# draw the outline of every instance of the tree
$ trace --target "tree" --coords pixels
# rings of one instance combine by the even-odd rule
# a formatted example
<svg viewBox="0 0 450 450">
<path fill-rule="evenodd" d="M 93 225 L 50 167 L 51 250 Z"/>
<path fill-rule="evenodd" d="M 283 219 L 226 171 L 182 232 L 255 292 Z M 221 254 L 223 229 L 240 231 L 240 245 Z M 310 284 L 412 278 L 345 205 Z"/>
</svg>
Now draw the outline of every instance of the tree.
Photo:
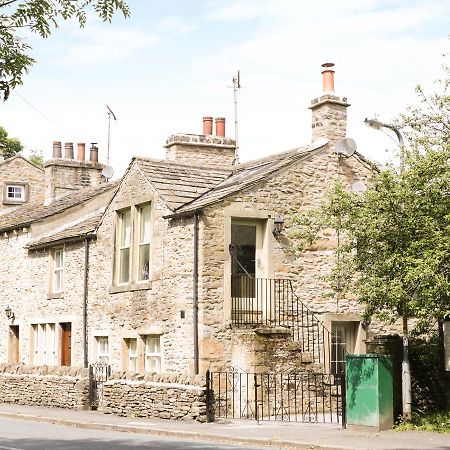
<svg viewBox="0 0 450 450">
<path fill-rule="evenodd" d="M 41 167 L 44 167 L 44 159 L 43 152 L 41 151 L 35 150 L 31 150 L 30 153 L 29 160 L 34 164 Z"/>
<path fill-rule="evenodd" d="M 23 76 L 36 61 L 27 53 L 32 49 L 20 34 L 24 30 L 28 30 L 44 38 L 49 37 L 54 29 L 58 27 L 60 22 L 72 18 L 76 19 L 80 27 L 85 26 L 87 13 L 91 8 L 104 21 L 110 22 L 116 11 L 121 11 L 124 17 L 128 17 L 131 13 L 125 0 L 0 0 L 0 91 L 5 101 L 9 97 L 10 91 L 22 83 Z"/>
<path fill-rule="evenodd" d="M 350 193 L 339 180 L 334 184 L 321 208 L 308 215 L 296 218 L 299 247 L 314 240 L 324 227 L 334 229 L 338 238 L 336 253 L 336 264 L 327 278 L 336 295 L 343 296 L 352 292 L 364 306 L 366 319 L 373 317 L 391 321 L 403 317 L 404 343 L 404 363 L 408 363 L 408 335 L 407 318 L 418 318 L 418 328 L 426 329 L 450 313 L 450 131 L 449 123 L 450 99 L 448 92 L 450 81 L 448 69 L 446 69 L 447 78 L 441 81 L 442 92 L 427 96 L 419 86 L 418 91 L 421 102 L 419 106 L 411 108 L 402 116 L 401 121 L 410 142 L 410 148 L 403 150 L 404 162 L 402 172 L 393 167 L 375 174 L 371 184 L 363 194 Z"/>
<path fill-rule="evenodd" d="M 0 126 L 0 150 L 4 158 L 6 159 L 10 158 L 23 150 L 23 146 L 18 138 L 9 138 L 7 132 L 4 128 Z"/>
</svg>

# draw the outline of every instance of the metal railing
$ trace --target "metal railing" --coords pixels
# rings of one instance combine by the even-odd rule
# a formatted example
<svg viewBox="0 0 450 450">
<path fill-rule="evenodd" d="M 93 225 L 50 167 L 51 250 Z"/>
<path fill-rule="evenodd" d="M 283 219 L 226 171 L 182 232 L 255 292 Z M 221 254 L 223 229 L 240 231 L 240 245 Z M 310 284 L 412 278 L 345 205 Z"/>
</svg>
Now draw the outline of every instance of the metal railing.
<svg viewBox="0 0 450 450">
<path fill-rule="evenodd" d="M 339 376 L 308 372 L 270 373 L 251 373 L 236 369 L 226 372 L 207 372 L 206 376 L 207 396 L 213 402 L 211 406 L 214 418 L 253 419 L 260 421 L 286 421 L 320 423 L 339 423 L 345 426 L 345 380 L 344 376 Z"/>
<path fill-rule="evenodd" d="M 323 372 L 330 372 L 332 367 L 331 354 L 332 341 L 330 332 L 313 312 L 307 306 L 303 304 L 294 291 L 291 279 L 274 279 L 254 278 L 246 276 L 233 276 L 231 281 L 232 306 L 231 317 L 233 326 L 238 328 L 245 327 L 251 328 L 263 326 L 285 327 L 290 329 L 293 340 L 301 343 L 302 351 L 311 353 L 312 362 L 323 364 Z"/>
</svg>

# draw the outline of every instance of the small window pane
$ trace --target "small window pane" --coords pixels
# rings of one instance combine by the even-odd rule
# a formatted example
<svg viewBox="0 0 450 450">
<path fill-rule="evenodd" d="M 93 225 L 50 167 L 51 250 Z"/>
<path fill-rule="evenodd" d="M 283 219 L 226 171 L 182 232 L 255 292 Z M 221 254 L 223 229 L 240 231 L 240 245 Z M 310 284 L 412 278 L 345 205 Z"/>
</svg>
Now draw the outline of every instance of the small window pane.
<svg viewBox="0 0 450 450">
<path fill-rule="evenodd" d="M 149 278 L 149 266 L 150 248 L 150 244 L 144 244 L 139 246 L 139 280 L 141 281 L 150 279 Z"/>
<path fill-rule="evenodd" d="M 59 271 L 55 271 L 54 276 L 54 291 L 57 292 L 61 291 L 62 289 L 62 271 L 58 270 Z"/>
<path fill-rule="evenodd" d="M 151 209 L 150 205 L 140 208 L 140 232 L 139 243 L 146 243 L 150 242 L 151 236 Z"/>
<path fill-rule="evenodd" d="M 123 247 L 129 247 L 130 245 L 131 233 L 131 213 L 129 209 L 128 211 L 122 212 L 121 215 L 121 223 L 120 242 L 120 246 Z"/>
<path fill-rule="evenodd" d="M 7 187 L 7 198 L 19 200 L 24 198 L 24 188 L 23 186 L 9 185 Z"/>
<path fill-rule="evenodd" d="M 119 264 L 120 268 L 119 281 L 121 283 L 125 283 L 129 281 L 130 275 L 129 258 L 130 254 L 130 250 L 129 248 L 125 248 L 120 250 L 120 259 Z"/>
</svg>

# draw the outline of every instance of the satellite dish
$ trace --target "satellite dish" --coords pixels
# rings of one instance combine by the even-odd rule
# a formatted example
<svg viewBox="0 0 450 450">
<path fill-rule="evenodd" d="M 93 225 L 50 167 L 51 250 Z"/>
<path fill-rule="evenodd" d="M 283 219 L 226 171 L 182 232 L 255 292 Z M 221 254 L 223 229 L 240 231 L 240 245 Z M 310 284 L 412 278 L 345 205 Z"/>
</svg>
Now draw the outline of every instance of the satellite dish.
<svg viewBox="0 0 450 450">
<path fill-rule="evenodd" d="M 343 156 L 347 158 L 352 156 L 355 152 L 357 148 L 356 142 L 351 138 L 346 138 L 342 139 L 336 144 L 335 151 L 339 156 Z"/>
<path fill-rule="evenodd" d="M 367 189 L 367 187 L 365 183 L 361 181 L 355 181 L 351 186 L 351 191 L 354 193 L 360 194 L 364 193 Z"/>
<path fill-rule="evenodd" d="M 109 179 L 114 175 L 114 171 L 112 167 L 110 166 L 106 166 L 102 171 L 102 175 L 107 179 Z"/>
</svg>

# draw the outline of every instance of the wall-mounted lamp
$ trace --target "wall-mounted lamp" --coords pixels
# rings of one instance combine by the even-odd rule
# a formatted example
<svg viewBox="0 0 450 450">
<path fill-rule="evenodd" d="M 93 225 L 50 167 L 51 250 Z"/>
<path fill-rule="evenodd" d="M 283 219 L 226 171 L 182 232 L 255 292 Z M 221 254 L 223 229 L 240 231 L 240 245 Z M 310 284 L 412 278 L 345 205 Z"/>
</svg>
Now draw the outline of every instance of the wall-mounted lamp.
<svg viewBox="0 0 450 450">
<path fill-rule="evenodd" d="M 8 306 L 5 310 L 6 317 L 10 320 L 12 320 L 16 317 L 15 316 L 10 307 Z"/>
<path fill-rule="evenodd" d="M 284 219 L 280 216 L 279 216 L 274 220 L 274 224 L 273 235 L 276 237 L 282 233 L 283 232 L 284 224 Z"/>
</svg>

